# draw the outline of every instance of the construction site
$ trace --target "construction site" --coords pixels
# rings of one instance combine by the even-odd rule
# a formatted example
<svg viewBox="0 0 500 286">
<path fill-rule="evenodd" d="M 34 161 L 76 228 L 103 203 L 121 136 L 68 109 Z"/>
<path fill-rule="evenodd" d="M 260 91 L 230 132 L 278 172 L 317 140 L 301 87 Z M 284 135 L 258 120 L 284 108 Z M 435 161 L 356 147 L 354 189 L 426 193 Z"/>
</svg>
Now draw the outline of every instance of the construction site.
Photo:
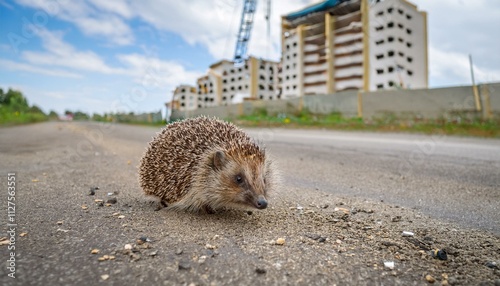
<svg viewBox="0 0 500 286">
<path fill-rule="evenodd" d="M 411 89 L 428 88 L 427 15 L 410 2 L 403 0 L 370 1 L 366 0 L 327 0 L 282 16 L 281 21 L 281 58 L 279 62 L 253 57 L 246 54 L 251 32 L 257 1 L 248 0 L 244 3 L 234 60 L 221 60 L 211 65 L 205 75 L 199 78 L 195 84 L 183 83 L 174 90 L 172 100 L 166 104 L 168 109 L 183 111 L 191 111 L 196 109 L 237 104 L 244 101 L 288 99 L 311 95 L 331 94 L 337 92 L 349 90 L 370 91 L 392 89 Z"/>
</svg>

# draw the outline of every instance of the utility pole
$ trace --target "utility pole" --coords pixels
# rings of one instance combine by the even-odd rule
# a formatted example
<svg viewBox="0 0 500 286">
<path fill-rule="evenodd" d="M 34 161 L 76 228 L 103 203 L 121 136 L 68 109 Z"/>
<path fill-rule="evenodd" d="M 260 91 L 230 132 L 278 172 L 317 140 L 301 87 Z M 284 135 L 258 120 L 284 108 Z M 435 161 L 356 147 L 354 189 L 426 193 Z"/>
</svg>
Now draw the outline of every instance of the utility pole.
<svg viewBox="0 0 500 286">
<path fill-rule="evenodd" d="M 472 83 L 473 95 L 474 95 L 476 111 L 480 111 L 481 109 L 480 99 L 479 96 L 478 89 L 475 83 L 474 72 L 473 67 L 473 63 L 471 54 L 469 54 L 469 59 L 471 74 Z"/>
<path fill-rule="evenodd" d="M 266 56 L 268 60 L 270 56 L 271 36 L 271 28 L 270 24 L 271 20 L 271 0 L 267 0 L 266 7 L 266 13 L 265 18 L 267 22 L 267 47 Z"/>
</svg>

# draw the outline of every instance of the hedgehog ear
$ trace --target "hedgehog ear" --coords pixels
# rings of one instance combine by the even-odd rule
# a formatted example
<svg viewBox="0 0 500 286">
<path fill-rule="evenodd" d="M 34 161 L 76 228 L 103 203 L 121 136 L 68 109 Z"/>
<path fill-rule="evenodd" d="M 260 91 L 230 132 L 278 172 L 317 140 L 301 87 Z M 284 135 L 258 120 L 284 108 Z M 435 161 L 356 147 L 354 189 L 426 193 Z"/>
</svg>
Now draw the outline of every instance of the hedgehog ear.
<svg viewBox="0 0 500 286">
<path fill-rule="evenodd" d="M 217 170 L 221 170 L 224 165 L 226 160 L 225 155 L 222 151 L 216 151 L 214 155 L 213 160 L 214 169 Z"/>
</svg>

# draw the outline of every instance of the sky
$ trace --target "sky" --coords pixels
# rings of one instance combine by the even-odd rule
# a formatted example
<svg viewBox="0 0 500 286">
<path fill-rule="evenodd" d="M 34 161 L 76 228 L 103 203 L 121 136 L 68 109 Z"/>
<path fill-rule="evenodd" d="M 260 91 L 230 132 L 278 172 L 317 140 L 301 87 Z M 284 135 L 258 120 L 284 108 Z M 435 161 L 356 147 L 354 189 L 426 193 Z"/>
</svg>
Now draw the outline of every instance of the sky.
<svg viewBox="0 0 500 286">
<path fill-rule="evenodd" d="M 243 0 L 187 0 L 181 1 L 139 0 L 83 0 L 79 1 L 63 0 L 0 0 L 0 87 L 4 89 L 12 88 L 21 90 L 31 104 L 36 104 L 46 112 L 53 110 L 59 113 L 69 110 L 89 113 L 122 112 L 154 112 L 164 108 L 164 103 L 170 100 L 173 89 L 180 84 L 194 84 L 197 77 L 206 73 L 208 66 L 224 58 L 229 59 L 233 58 Z M 500 25 L 500 1 L 484 0 L 411 0 L 421 10 L 428 12 L 429 49 L 429 83 L 431 88 L 444 86 L 467 85 L 471 83 L 468 54 L 473 56 L 476 83 L 500 81 L 500 38 L 497 30 Z M 271 5 L 271 36 L 267 38 L 267 27 L 265 19 L 266 1 L 260 0 L 257 6 L 248 54 L 254 56 L 279 60 L 280 54 L 280 16 L 319 1 L 305 0 L 272 0 Z"/>
</svg>

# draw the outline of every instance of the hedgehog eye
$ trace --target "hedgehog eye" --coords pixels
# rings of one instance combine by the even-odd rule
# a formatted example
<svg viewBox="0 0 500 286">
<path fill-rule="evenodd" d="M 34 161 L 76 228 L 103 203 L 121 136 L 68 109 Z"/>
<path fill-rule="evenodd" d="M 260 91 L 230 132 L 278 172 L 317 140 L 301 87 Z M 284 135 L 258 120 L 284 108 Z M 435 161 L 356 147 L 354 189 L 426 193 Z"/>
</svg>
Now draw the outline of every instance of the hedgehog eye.
<svg viewBox="0 0 500 286">
<path fill-rule="evenodd" d="M 241 175 L 236 175 L 235 178 L 236 182 L 240 184 L 241 183 L 243 182 L 243 179 Z"/>
</svg>

